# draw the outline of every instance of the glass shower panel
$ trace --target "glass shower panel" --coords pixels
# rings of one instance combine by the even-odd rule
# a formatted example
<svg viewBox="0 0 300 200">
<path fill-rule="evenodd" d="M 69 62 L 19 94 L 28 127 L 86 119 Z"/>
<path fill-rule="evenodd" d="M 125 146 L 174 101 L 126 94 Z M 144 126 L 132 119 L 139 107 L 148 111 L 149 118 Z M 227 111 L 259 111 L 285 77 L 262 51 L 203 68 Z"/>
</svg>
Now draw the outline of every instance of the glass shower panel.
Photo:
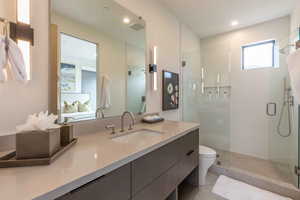
<svg viewBox="0 0 300 200">
<path fill-rule="evenodd" d="M 184 61 L 185 65 L 182 70 L 183 90 L 183 121 L 196 122 L 201 124 L 200 129 L 200 144 L 210 147 L 218 151 L 221 156 L 223 164 L 226 160 L 229 164 L 229 157 L 227 160 L 225 155 L 230 149 L 230 90 L 229 63 L 229 56 L 228 51 L 223 51 L 223 49 L 228 49 L 228 43 L 223 44 L 212 42 L 201 41 L 201 48 L 191 48 L 186 44 L 184 44 L 185 38 L 189 36 L 182 30 L 182 60 Z M 220 50 L 220 44 L 222 47 Z"/>
<path fill-rule="evenodd" d="M 287 62 L 286 61 L 289 53 L 284 53 L 282 52 L 277 55 L 280 59 L 278 61 L 279 65 L 278 69 L 270 73 L 271 77 L 269 87 L 269 94 L 270 102 L 276 103 L 277 107 L 277 111 L 275 116 L 267 116 L 269 121 L 269 160 L 271 160 L 273 164 L 279 180 L 282 182 L 291 183 L 298 187 L 298 177 L 295 173 L 295 167 L 298 166 L 298 104 L 294 100 L 289 78 Z M 285 39 L 280 39 L 277 45 L 279 49 L 283 49 L 289 42 L 287 35 Z"/>
<path fill-rule="evenodd" d="M 201 94 L 201 98 L 199 99 L 200 113 L 199 111 L 201 124 L 203 124 L 202 137 L 203 144 L 207 145 L 217 150 L 220 155 L 221 153 L 221 162 L 229 162 L 229 158 L 227 158 L 226 153 L 230 151 L 230 99 L 231 95 L 230 76 L 230 58 L 229 43 L 216 37 L 201 40 L 201 66 L 204 72 L 204 89 Z"/>
</svg>

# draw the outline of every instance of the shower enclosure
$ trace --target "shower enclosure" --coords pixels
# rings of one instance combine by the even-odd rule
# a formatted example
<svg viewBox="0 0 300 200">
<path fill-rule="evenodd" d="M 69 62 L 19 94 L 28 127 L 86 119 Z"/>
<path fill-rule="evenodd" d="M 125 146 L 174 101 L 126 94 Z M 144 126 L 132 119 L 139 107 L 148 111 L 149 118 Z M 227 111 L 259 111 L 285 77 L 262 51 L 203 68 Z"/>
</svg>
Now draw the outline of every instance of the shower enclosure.
<svg viewBox="0 0 300 200">
<path fill-rule="evenodd" d="M 299 164 L 298 112 L 298 103 L 294 101 L 289 79 L 286 60 L 291 48 L 285 53 L 281 50 L 297 39 L 294 33 L 290 33 L 290 17 L 284 17 L 273 21 L 236 31 L 201 39 L 198 47 L 190 45 L 186 42 L 189 36 L 183 26 L 181 31 L 182 43 L 182 59 L 185 65 L 182 69 L 183 97 L 183 107 L 182 116 L 183 120 L 200 123 L 200 144 L 214 148 L 218 153 L 218 165 L 226 167 L 233 167 L 262 175 L 280 182 L 289 183 L 299 187 L 299 177 L 296 173 L 296 168 Z M 267 62 L 268 55 L 273 62 L 260 69 L 255 62 Z M 260 57 L 255 58 L 253 52 L 261 52 Z M 252 68 L 247 68 L 247 61 L 249 66 L 257 66 Z M 271 47 L 270 54 L 266 53 Z"/>
</svg>

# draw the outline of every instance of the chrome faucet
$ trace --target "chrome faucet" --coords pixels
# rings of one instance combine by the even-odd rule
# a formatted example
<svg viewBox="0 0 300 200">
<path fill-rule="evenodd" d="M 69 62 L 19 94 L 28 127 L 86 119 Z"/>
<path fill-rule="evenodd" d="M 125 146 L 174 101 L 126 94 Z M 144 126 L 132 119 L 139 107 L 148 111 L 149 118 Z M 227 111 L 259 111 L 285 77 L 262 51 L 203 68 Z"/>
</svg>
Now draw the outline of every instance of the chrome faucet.
<svg viewBox="0 0 300 200">
<path fill-rule="evenodd" d="M 126 111 L 122 114 L 121 121 L 121 132 L 124 132 L 124 120 L 126 115 L 128 114 L 130 116 L 131 120 L 131 124 L 129 126 L 129 130 L 132 130 L 134 126 L 135 122 L 135 117 L 133 113 L 128 111 Z"/>
<path fill-rule="evenodd" d="M 98 108 L 97 109 L 95 114 L 95 118 L 98 119 L 99 117 L 99 113 L 101 113 L 101 118 L 104 119 L 105 117 L 104 113 L 104 109 L 100 107 Z"/>
</svg>

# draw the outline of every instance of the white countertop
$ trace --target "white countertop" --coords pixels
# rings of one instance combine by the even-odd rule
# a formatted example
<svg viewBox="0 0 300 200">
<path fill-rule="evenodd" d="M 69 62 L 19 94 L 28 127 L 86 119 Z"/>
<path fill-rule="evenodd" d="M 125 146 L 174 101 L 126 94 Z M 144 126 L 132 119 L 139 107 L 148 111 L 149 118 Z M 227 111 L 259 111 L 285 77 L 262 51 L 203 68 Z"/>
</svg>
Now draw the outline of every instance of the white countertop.
<svg viewBox="0 0 300 200">
<path fill-rule="evenodd" d="M 135 126 L 135 130 L 142 129 L 147 129 L 162 132 L 161 136 L 151 140 L 140 140 L 133 144 L 120 143 L 112 141 L 109 132 L 103 132 L 92 134 L 81 135 L 77 144 L 56 160 L 53 164 L 46 166 L 0 169 L 0 199 L 7 200 L 53 200 L 85 184 L 122 166 L 188 133 L 193 130 L 199 128 L 199 124 L 170 121 L 166 121 L 161 123 L 151 125 L 145 124 L 139 124 Z"/>
</svg>

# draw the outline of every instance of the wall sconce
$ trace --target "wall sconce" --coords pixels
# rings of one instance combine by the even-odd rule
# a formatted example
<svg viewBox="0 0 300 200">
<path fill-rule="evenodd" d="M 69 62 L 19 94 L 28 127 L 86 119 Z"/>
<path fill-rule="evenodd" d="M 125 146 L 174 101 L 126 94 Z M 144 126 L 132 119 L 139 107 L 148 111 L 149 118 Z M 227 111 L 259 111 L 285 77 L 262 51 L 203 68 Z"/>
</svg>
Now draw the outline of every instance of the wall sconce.
<svg viewBox="0 0 300 200">
<path fill-rule="evenodd" d="M 25 62 L 28 80 L 30 80 L 31 70 L 30 71 L 31 55 L 30 46 L 34 44 L 34 31 L 30 26 L 30 0 L 17 0 L 17 23 L 10 23 L 10 37 L 17 42 L 17 43 L 23 54 L 24 60 Z"/>
<path fill-rule="evenodd" d="M 159 90 L 158 89 L 157 71 L 157 46 L 154 46 L 152 50 L 152 64 L 149 65 L 149 71 L 152 76 L 152 89 L 155 91 Z"/>
<path fill-rule="evenodd" d="M 201 68 L 201 93 L 204 94 L 205 92 L 205 73 L 204 68 Z"/>
</svg>

